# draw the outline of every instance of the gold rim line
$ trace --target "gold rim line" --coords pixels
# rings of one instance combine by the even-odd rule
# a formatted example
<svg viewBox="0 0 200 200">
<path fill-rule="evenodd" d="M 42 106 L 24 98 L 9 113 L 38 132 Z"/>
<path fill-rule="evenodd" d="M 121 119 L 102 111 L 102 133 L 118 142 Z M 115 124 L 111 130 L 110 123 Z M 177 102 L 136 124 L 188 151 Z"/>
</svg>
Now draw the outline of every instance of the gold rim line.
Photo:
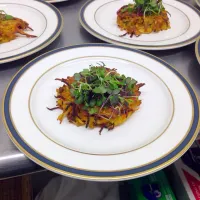
<svg viewBox="0 0 200 200">
<path fill-rule="evenodd" d="M 200 56 L 198 48 L 200 40 L 200 36 L 199 36 L 196 41 L 195 46 L 195 51 L 196 57 L 200 65 Z"/>
<path fill-rule="evenodd" d="M 149 46 L 129 44 L 125 44 L 119 41 L 113 40 L 108 38 L 97 32 L 92 28 L 91 28 L 92 30 L 86 26 L 81 17 L 81 12 L 82 10 L 89 1 L 90 1 L 92 0 L 88 0 L 81 8 L 79 12 L 79 21 L 83 28 L 89 33 L 95 37 L 103 41 L 113 44 L 129 48 L 133 49 L 150 50 L 167 50 L 174 49 L 186 46 L 195 42 L 198 37 L 197 35 L 194 39 L 188 40 L 190 41 L 184 42 L 184 41 L 180 44 L 179 45 L 173 44 L 166 46 L 167 45 L 163 46 Z M 198 11 L 196 12 L 200 12 L 198 9 L 191 5 L 192 9 Z M 178 0 L 176 0 L 181 3 L 183 2 Z M 187 4 L 185 1 L 184 3 L 187 5 Z M 92 1 L 93 2 L 94 0 Z"/>
<path fill-rule="evenodd" d="M 154 57 L 155 57 L 155 56 L 154 55 Z"/>
<path fill-rule="evenodd" d="M 124 169 L 112 171 L 103 171 L 106 172 L 114 172 L 126 170 L 134 169 L 138 167 L 142 167 L 157 161 L 162 158 L 169 154 L 179 146 L 186 137 L 188 133 L 188 131 L 187 132 L 181 141 L 173 148 L 166 154 L 157 159 L 155 159 L 155 160 L 145 164 L 132 168 Z M 16 128 L 14 123 L 13 122 L 12 117 L 11 119 L 12 123 L 16 131 L 20 137 L 28 147 L 29 145 L 27 143 L 21 136 L 17 130 L 17 128 Z M 41 155 L 47 159 L 49 159 L 49 158 L 42 154 L 34 148 L 31 148 L 40 155 Z M 90 170 L 78 168 L 77 167 L 73 167 L 74 169 L 82 170 L 87 171 L 88 171 Z M 58 164 L 62 164 L 52 159 L 50 160 Z M 63 166 L 68 167 L 72 167 L 72 166 L 67 165 L 62 163 Z M 190 93 L 188 92 L 189 97 L 190 96 L 191 101 L 192 103 L 192 99 Z M 188 90 L 185 85 L 186 84 L 182 84 L 185 86 L 186 90 L 187 92 Z M 188 129 L 189 130 L 191 127 L 191 123 Z M 194 113 L 194 109 L 192 109 L 193 114 Z M 97 171 L 96 169 L 96 172 L 103 172 L 101 171 Z M 43 136 L 45 136 L 49 139 L 46 135 Z M 157 62 L 156 60 L 153 61 Z M 183 81 L 181 80 L 180 80 L 181 82 Z M 167 69 L 169 70 L 168 67 Z M 180 79 L 178 76 L 177 77 Z M 13 90 L 15 87 L 14 85 L 14 87 Z M 10 114 L 10 111 L 9 112 Z M 37 128 L 37 125 L 36 126 Z"/>
<path fill-rule="evenodd" d="M 0 64 L 2 64 L 17 60 L 28 56 L 33 54 L 43 49 L 49 45 L 56 39 L 57 39 L 61 32 L 62 32 L 64 25 L 64 19 L 61 13 L 55 6 L 51 5 L 52 6 L 53 6 L 56 11 L 60 14 L 61 20 L 61 24 L 59 29 L 53 38 L 50 39 L 52 40 L 49 40 L 44 44 L 41 46 L 36 47 L 36 49 L 32 50 L 30 50 L 27 54 L 26 52 L 22 53 L 21 54 L 23 55 L 18 55 L 17 57 L 17 55 L 11 58 L 7 59 L 6 58 L 2 60 L 0 60 Z M 59 24 L 59 19 L 58 22 Z M 42 3 L 41 1 L 40 3 Z"/>
<path fill-rule="evenodd" d="M 74 178 L 85 180 L 100 181 L 112 181 L 125 180 L 134 178 L 138 178 L 160 170 L 168 166 L 174 162 L 179 158 L 188 150 L 195 140 L 196 136 L 197 138 L 198 133 L 197 130 L 190 141 L 181 152 L 171 159 L 161 165 L 158 166 L 152 169 L 148 170 L 142 172 L 124 176 L 105 177 L 90 176 L 80 175 L 64 171 L 57 168 L 55 168 L 45 163 L 34 157 L 30 154 L 15 140 L 6 124 L 6 129 L 10 138 L 12 141 L 22 153 L 23 153 L 30 159 L 39 165 L 49 170 L 57 173 L 63 175 L 68 176 Z M 5 120 L 5 117 L 2 119 Z M 198 126 L 200 125 L 199 123 Z"/>
<path fill-rule="evenodd" d="M 54 168 L 42 162 L 38 159 L 29 154 L 24 148 L 19 145 L 17 141 L 13 138 L 12 134 L 7 126 L 4 113 L 4 103 L 6 94 L 9 87 L 9 86 L 17 74 L 27 66 L 25 65 L 15 74 L 8 84 L 6 90 L 5 90 L 3 99 L 2 104 L 2 119 L 5 126 L 8 134 L 11 139 L 16 146 L 26 155 L 32 160 L 39 164 L 40 165 L 60 174 L 65 175 L 71 176 L 76 178 L 80 178 L 84 179 L 84 176 L 86 180 L 90 179 L 91 180 L 101 180 L 119 180 L 132 178 L 137 177 L 151 173 L 152 173 L 169 165 L 175 161 L 185 153 L 189 148 L 195 140 L 198 134 L 200 127 L 200 121 L 199 119 L 198 124 L 193 136 L 185 147 L 185 148 L 181 150 L 178 154 L 169 160 L 159 166 L 153 168 L 139 173 L 130 175 L 114 177 L 107 177 L 102 178 L 98 177 L 98 178 L 94 176 L 93 179 L 91 176 L 87 176 L 74 174 Z M 172 65 L 170 65 L 165 61 L 155 56 L 145 52 L 145 54 L 143 54 L 148 56 L 148 55 L 152 57 L 152 59 L 155 58 L 172 67 L 174 70 L 178 72 L 177 68 L 176 70 Z M 186 78 L 185 79 L 188 83 L 192 89 L 194 93 L 196 98 L 198 99 L 198 97 L 195 91 L 189 81 L 188 82 Z M 37 59 L 43 56 L 48 53 L 48 52 L 39 56 L 28 63 L 28 64 Z M 140 50 L 137 50 L 136 53 L 144 53 Z M 199 100 L 198 102 L 199 112 L 200 112 Z M 182 76 L 181 72 L 178 73 Z M 52 52 L 56 50 L 54 50 L 49 51 Z M 63 47 L 64 48 L 60 48 L 60 50 L 65 48 Z M 115 46 L 112 48 L 116 48 Z M 94 45 L 95 47 L 95 44 L 91 44 Z M 101 42 L 100 45 L 102 45 Z M 131 49 L 128 50 L 131 51 Z"/>
<path fill-rule="evenodd" d="M 169 154 L 177 148 L 187 136 L 187 135 L 186 133 L 182 140 L 177 144 L 179 145 L 177 145 L 166 154 L 157 159 L 154 160 L 148 163 L 138 166 L 130 168 L 123 169 L 110 171 L 100 170 L 93 170 L 93 172 L 120 172 L 122 171 L 134 169 L 139 167 L 143 167 L 147 165 L 151 164 L 163 158 L 167 155 Z M 42 154 L 37 150 L 35 148 L 31 147 L 32 150 L 33 150 L 41 156 L 55 163 L 63 166 L 68 167 L 79 170 L 87 171 L 91 171 L 91 170 L 80 168 L 68 165 L 58 162 L 53 159 L 51 159 L 46 156 Z M 30 147 L 28 144 L 20 134 L 15 125 L 14 123 L 13 126 L 23 142 L 28 146 Z M 191 126 L 191 124 L 189 128 L 190 130 Z M 11 120 L 13 123 L 12 119 Z"/>
<path fill-rule="evenodd" d="M 144 66 L 132 61 L 120 58 L 108 56 L 88 56 L 84 57 L 80 57 L 64 61 L 50 68 L 46 71 L 36 80 L 31 89 L 31 92 L 30 92 L 28 105 L 29 109 L 29 113 L 32 120 L 37 129 L 46 137 L 54 143 L 68 150 L 74 151 L 75 152 L 89 155 L 106 156 L 118 155 L 127 153 L 135 151 L 145 147 L 148 145 L 149 145 L 155 141 L 165 133 L 165 132 L 169 127 L 171 123 L 174 116 L 174 112 L 175 108 L 174 103 L 174 99 L 171 91 L 164 81 L 156 74 L 151 70 L 147 68 Z M 55 141 L 45 134 L 39 127 L 35 121 L 31 111 L 30 101 L 33 90 L 35 86 L 42 77 L 51 70 L 65 63 L 80 59 L 87 58 L 91 58 L 90 57 L 95 58 L 93 57 L 100 58 L 112 58 L 117 59 L 135 64 L 145 69 L 150 72 L 158 78 L 166 87 L 171 97 L 172 101 L 173 112 L 172 113 L 171 118 L 168 124 L 161 134 L 158 136 L 152 141 L 144 145 L 133 150 L 131 150 L 119 153 L 107 154 L 98 154 L 82 152 L 65 146 L 60 143 Z M 14 121 L 11 116 L 11 118 L 14 125 Z M 193 119 L 194 117 L 194 110 L 193 112 Z M 16 83 L 20 80 L 21 76 Z M 193 120 L 194 119 L 190 120 L 193 121 Z M 190 96 L 189 92 L 188 93 Z M 11 95 L 12 97 L 12 92 Z M 146 164 L 148 164 L 147 162 Z M 138 165 L 137 167 L 139 167 Z M 191 102 L 192 104 L 192 101 Z M 17 131 L 17 128 L 16 129 Z M 188 133 L 188 130 L 187 131 Z M 187 136 L 187 133 L 186 134 Z"/>
</svg>

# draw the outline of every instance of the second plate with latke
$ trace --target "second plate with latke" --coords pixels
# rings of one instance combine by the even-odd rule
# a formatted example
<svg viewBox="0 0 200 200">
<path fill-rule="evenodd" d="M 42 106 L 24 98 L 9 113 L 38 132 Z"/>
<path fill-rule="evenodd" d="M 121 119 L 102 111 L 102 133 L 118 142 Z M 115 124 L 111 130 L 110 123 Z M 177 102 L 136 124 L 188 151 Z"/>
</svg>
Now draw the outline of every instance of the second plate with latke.
<svg viewBox="0 0 200 200">
<path fill-rule="evenodd" d="M 125 33 L 119 29 L 116 22 L 117 18 L 117 11 L 123 6 L 134 2 L 131 0 L 90 0 L 83 6 L 80 12 L 80 21 L 83 27 L 90 33 L 96 37 L 107 42 L 130 48 L 134 48 L 150 50 L 161 50 L 172 49 L 180 47 L 185 46 L 194 42 L 200 33 L 200 26 L 196 26 L 200 23 L 200 13 L 196 8 L 191 5 L 187 3 L 182 1 L 166 0 L 163 1 L 163 5 L 170 14 L 169 18 L 171 27 L 170 29 L 156 33 L 146 34 L 141 35 L 138 37 L 134 36 L 131 38 L 127 35 L 123 37 L 119 37 Z"/>
</svg>

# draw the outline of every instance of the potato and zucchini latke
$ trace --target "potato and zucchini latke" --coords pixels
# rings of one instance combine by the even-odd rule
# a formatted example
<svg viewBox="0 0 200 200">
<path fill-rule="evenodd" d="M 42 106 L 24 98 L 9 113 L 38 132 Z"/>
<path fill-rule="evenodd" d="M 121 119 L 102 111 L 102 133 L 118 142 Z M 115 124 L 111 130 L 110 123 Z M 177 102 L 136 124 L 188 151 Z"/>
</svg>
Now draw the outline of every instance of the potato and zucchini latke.
<svg viewBox="0 0 200 200">
<path fill-rule="evenodd" d="M 122 7 L 117 11 L 117 24 L 119 28 L 123 31 L 126 31 L 126 33 L 120 36 L 130 35 L 130 37 L 134 36 L 132 35 L 139 36 L 142 34 L 148 34 L 153 32 L 157 32 L 165 30 L 170 29 L 170 24 L 169 19 L 167 14 L 169 14 L 165 9 L 162 3 L 162 0 L 135 0 L 135 4 L 129 4 Z"/>
<path fill-rule="evenodd" d="M 13 17 L 13 16 L 7 14 L 2 10 L 0 10 L 0 44 L 3 43 L 10 42 L 10 41 L 15 39 L 18 35 L 17 34 L 23 35 L 29 38 L 31 38 L 36 37 L 36 36 L 25 33 L 24 31 L 29 29 L 33 31 L 33 29 L 29 27 L 29 24 L 21 19 Z"/>
<path fill-rule="evenodd" d="M 102 61 L 95 66 L 91 65 L 89 69 L 85 69 L 79 73 L 75 73 L 74 76 L 60 79 L 59 78 L 55 79 L 64 83 L 64 85 L 57 89 L 57 95 L 54 97 L 57 98 L 57 106 L 53 108 L 48 108 L 49 110 L 60 109 L 64 111 L 57 117 L 61 124 L 63 120 L 66 116 L 69 121 L 77 126 L 82 126 L 84 125 L 89 128 L 100 127 L 100 135 L 103 128 L 107 128 L 108 130 L 112 130 L 116 126 L 121 124 L 126 121 L 131 114 L 137 110 L 141 103 L 139 97 L 141 93 L 139 89 L 145 84 L 141 83 L 138 84 L 133 78 L 118 74 L 116 69 L 112 69 L 106 68 L 105 64 Z"/>
</svg>

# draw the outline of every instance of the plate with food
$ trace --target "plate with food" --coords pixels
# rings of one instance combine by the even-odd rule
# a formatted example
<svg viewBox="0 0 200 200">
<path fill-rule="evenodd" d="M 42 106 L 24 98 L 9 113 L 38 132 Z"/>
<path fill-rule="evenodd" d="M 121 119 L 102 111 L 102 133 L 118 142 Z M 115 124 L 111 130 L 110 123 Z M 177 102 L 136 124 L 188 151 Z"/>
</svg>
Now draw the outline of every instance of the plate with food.
<svg viewBox="0 0 200 200">
<path fill-rule="evenodd" d="M 195 25 L 200 22 L 200 13 L 196 8 L 186 2 L 170 0 L 119 0 L 90 0 L 81 8 L 80 15 L 80 22 L 87 31 L 96 37 L 107 42 L 126 47 L 150 50 L 162 50 L 178 48 L 193 43 L 200 34 L 200 27 Z"/>
<path fill-rule="evenodd" d="M 43 167 L 63 175 L 81 179 L 101 181 L 110 181 L 137 178 L 157 171 L 171 164 L 186 152 L 197 136 L 199 129 L 199 105 L 197 96 L 191 86 L 181 74 L 163 60 L 141 51 L 107 44 L 85 44 L 54 50 L 40 56 L 23 67 L 12 79 L 6 90 L 3 102 L 3 120 L 9 136 L 16 146 L 28 157 Z"/>
<path fill-rule="evenodd" d="M 31 1 L 21 0 L 20 2 L 17 0 L 0 0 L 0 64 L 16 60 L 25 57 L 34 53 L 42 49 L 54 41 L 58 37 L 61 32 L 63 26 L 63 22 L 62 17 L 59 11 L 53 6 L 45 2 L 35 0 Z"/>
<path fill-rule="evenodd" d="M 196 57 L 200 65 L 200 37 L 199 37 L 196 42 L 195 47 L 195 51 Z"/>
</svg>

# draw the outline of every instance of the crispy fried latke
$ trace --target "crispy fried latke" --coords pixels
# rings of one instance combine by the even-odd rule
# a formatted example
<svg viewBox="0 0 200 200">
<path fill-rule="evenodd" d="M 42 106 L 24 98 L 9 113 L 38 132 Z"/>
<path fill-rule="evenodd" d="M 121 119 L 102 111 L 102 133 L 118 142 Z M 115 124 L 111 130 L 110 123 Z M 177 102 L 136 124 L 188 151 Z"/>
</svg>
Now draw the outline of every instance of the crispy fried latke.
<svg viewBox="0 0 200 200">
<path fill-rule="evenodd" d="M 29 38 L 31 38 L 36 37 L 36 36 L 28 34 L 23 31 L 28 30 L 33 30 L 33 29 L 29 27 L 29 24 L 21 19 L 13 17 L 4 13 L 2 10 L 0 13 L 0 43 L 5 43 L 15 39 L 18 35 L 18 34 L 23 35 Z"/>
<path fill-rule="evenodd" d="M 159 14 L 153 14 L 144 16 L 144 14 L 135 12 L 134 11 L 130 12 L 127 10 L 124 11 L 125 8 L 129 6 L 123 6 L 117 13 L 117 24 L 119 28 L 123 31 L 125 31 L 127 32 L 121 36 L 124 36 L 128 34 L 131 38 L 134 34 L 135 36 L 139 36 L 142 34 L 148 34 L 153 32 L 157 32 L 165 30 L 170 29 L 170 24 L 169 19 L 167 14 L 168 14 L 166 10 L 162 10 Z"/>
<path fill-rule="evenodd" d="M 48 110 L 61 109 L 62 113 L 57 117 L 61 124 L 66 117 L 68 121 L 78 126 L 84 126 L 88 127 L 92 129 L 96 127 L 100 127 L 100 134 L 103 128 L 108 128 L 106 129 L 111 130 L 115 127 L 125 122 L 139 107 L 142 101 L 138 99 L 141 93 L 139 90 L 144 84 L 143 83 L 137 84 L 137 82 L 129 77 L 127 79 L 123 74 L 122 76 L 117 73 L 115 69 L 105 68 L 105 74 L 102 74 L 102 79 L 106 79 L 105 76 L 109 80 L 108 76 L 112 77 L 116 76 L 122 85 L 118 85 L 120 88 L 117 93 L 116 89 L 110 92 L 107 88 L 107 92 L 103 91 L 102 92 L 105 97 L 102 103 L 98 101 L 102 94 L 95 93 L 91 92 L 96 90 L 88 91 L 88 99 L 86 96 L 87 101 L 77 103 L 80 96 L 75 98 L 74 94 L 76 95 L 73 84 L 76 85 L 75 76 L 77 77 L 77 75 L 72 76 L 65 79 L 55 79 L 64 83 L 64 85 L 56 90 L 57 94 L 55 97 L 57 98 L 57 103 L 56 107 Z M 95 78 L 93 82 L 90 82 L 91 78 L 96 77 L 93 72 L 90 78 L 89 74 L 87 77 L 81 76 L 80 82 L 82 86 L 79 85 L 75 86 L 79 88 L 84 87 L 82 83 L 91 83 L 91 88 L 93 83 L 95 84 Z M 118 101 L 111 101 L 112 96 L 117 97 Z M 91 103 L 96 97 L 96 103 L 92 105 Z M 96 70 L 103 67 L 96 67 L 95 71 Z M 96 83 L 98 81 L 96 78 Z"/>
</svg>

